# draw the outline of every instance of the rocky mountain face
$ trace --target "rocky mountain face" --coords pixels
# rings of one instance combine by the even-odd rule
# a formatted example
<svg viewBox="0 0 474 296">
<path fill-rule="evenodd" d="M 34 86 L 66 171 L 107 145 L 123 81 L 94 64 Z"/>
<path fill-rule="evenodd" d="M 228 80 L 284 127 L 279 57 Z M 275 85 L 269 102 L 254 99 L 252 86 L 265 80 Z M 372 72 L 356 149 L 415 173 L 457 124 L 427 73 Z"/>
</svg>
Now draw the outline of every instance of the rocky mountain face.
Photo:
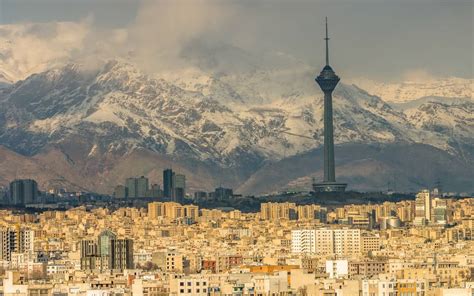
<svg viewBox="0 0 474 296">
<path fill-rule="evenodd" d="M 0 154 L 3 169 L 0 175 L 2 183 L 19 176 L 38 178 L 43 186 L 64 186 L 110 193 L 114 185 L 133 175 L 148 175 L 153 181 L 161 182 L 161 169 L 171 166 L 187 175 L 190 189 L 209 189 L 220 184 L 237 188 L 243 193 L 264 193 L 289 188 L 310 188 L 311 177 L 318 177 L 322 168 L 320 150 L 323 131 L 323 97 L 313 80 L 318 70 L 279 55 L 269 55 L 264 65 L 250 59 L 247 64 L 258 63 L 251 67 L 242 62 L 237 71 L 226 71 L 229 61 L 249 58 L 237 49 L 226 47 L 226 59 L 209 60 L 209 55 L 183 54 L 196 66 L 156 75 L 145 74 L 127 60 L 112 60 L 93 68 L 77 64 L 68 64 L 35 74 L 11 84 L 6 82 L 0 88 L 0 143 L 3 147 Z M 383 92 L 369 92 L 355 85 L 341 83 L 334 92 L 335 141 L 340 150 L 336 155 L 341 166 L 336 170 L 342 181 L 348 181 L 354 190 L 380 190 L 386 182 L 380 176 L 380 171 L 386 172 L 387 178 L 395 174 L 399 177 L 399 190 L 414 190 L 432 185 L 438 177 L 450 190 L 474 191 L 474 183 L 465 180 L 474 174 L 474 102 L 471 93 L 441 84 L 427 87 L 420 97 L 407 91 L 402 93 L 411 99 L 396 100 Z M 407 162 L 407 153 L 412 150 L 418 153 Z M 391 98 L 385 101 L 383 94 Z"/>
</svg>

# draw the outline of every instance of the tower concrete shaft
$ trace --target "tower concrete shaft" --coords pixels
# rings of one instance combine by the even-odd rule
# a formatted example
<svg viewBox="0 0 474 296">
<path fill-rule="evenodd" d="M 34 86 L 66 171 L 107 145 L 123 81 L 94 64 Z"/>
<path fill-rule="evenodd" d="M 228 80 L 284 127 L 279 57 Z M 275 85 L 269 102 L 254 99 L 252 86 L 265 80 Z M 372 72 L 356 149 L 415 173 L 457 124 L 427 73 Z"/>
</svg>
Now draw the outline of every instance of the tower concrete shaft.
<svg viewBox="0 0 474 296">
<path fill-rule="evenodd" d="M 324 94 L 324 182 L 335 182 L 335 165 L 334 150 L 333 127 L 333 122 L 332 99 L 332 93 L 329 91 L 325 91 Z"/>
</svg>

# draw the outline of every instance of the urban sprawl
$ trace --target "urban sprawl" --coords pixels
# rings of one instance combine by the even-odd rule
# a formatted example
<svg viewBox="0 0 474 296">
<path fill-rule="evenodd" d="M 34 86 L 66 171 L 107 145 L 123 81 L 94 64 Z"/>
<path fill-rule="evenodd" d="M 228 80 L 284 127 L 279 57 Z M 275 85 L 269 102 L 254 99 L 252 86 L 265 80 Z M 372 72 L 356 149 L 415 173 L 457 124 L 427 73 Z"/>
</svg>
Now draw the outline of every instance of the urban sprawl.
<svg viewBox="0 0 474 296">
<path fill-rule="evenodd" d="M 115 210 L 99 207 L 81 206 L 62 211 L 51 210 L 34 213 L 22 212 L 15 208 L 0 210 L 0 295 L 11 296 L 33 295 L 38 296 L 84 295 L 89 296 L 130 295 L 148 296 L 169 295 L 305 295 L 403 296 L 442 295 L 474 296 L 474 198 L 454 199 L 440 196 L 435 192 L 424 190 L 417 194 L 416 199 L 378 204 L 346 205 L 338 207 L 325 207 L 317 204 L 299 205 L 291 202 L 279 203 L 262 203 L 259 213 L 244 213 L 238 210 L 207 209 L 174 201 L 150 201 L 146 208 L 123 207 Z M 10 186 L 11 202 L 24 203 L 37 197 L 30 195 L 28 188 L 38 186 L 31 180 L 18 180 Z M 166 193 L 176 197 L 183 194 L 181 189 L 170 192 L 176 183 L 184 187 L 184 178 L 175 176 L 169 170 L 164 175 Z M 127 180 L 127 187 L 119 187 L 123 195 L 130 195 L 130 189 L 139 190 L 142 180 Z"/>
</svg>

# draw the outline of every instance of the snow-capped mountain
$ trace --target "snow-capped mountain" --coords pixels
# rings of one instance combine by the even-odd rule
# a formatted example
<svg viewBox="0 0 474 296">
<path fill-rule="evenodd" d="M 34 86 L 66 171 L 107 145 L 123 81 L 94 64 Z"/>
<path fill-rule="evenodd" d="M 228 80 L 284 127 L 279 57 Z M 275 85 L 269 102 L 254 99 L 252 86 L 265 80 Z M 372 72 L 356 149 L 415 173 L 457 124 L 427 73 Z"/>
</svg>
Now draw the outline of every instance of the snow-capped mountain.
<svg viewBox="0 0 474 296">
<path fill-rule="evenodd" d="M 268 52 L 258 58 L 235 46 L 195 41 L 180 52 L 180 66 L 175 69 L 144 73 L 132 57 L 82 63 L 81 55 L 73 56 L 84 48 L 84 25 L 59 23 L 51 27 L 23 26 L 1 26 L 0 50 L 0 145 L 9 149 L 0 149 L 0 167 L 11 168 L 0 173 L 0 183 L 22 174 L 17 168 L 39 172 L 49 170 L 39 179 L 46 186 L 57 184 L 106 192 L 126 177 L 133 175 L 147 175 L 159 181 L 162 167 L 173 166 L 188 174 L 191 188 L 208 189 L 217 184 L 239 187 L 246 193 L 258 193 L 299 184 L 304 179 L 309 189 L 309 175 L 319 177 L 320 163 L 304 161 L 308 155 L 321 158 L 318 152 L 322 144 L 323 124 L 323 96 L 313 79 L 320 71 L 282 52 Z M 364 80 L 345 81 L 344 76 L 334 93 L 335 142 L 343 151 L 336 156 L 346 170 L 337 172 L 357 189 L 380 188 L 374 181 L 383 182 L 375 167 L 398 175 L 405 180 L 405 190 L 426 186 L 429 179 L 446 174 L 454 185 L 466 190 L 474 190 L 462 176 L 474 174 L 474 101 L 472 97 L 472 80 L 455 78 L 396 84 L 382 84 Z M 424 165 L 416 162 L 446 160 L 434 173 L 429 167 L 418 174 L 427 174 L 418 180 L 415 175 L 403 175 L 409 166 L 395 168 L 402 160 L 393 161 L 382 151 L 409 150 L 414 145 L 419 156 L 425 153 L 431 158 L 413 157 L 409 165 Z M 357 145 L 359 153 L 352 154 L 343 148 Z M 52 35 L 50 43 L 42 42 L 45 33 Z M 370 173 L 358 175 L 357 167 Z M 404 151 L 397 151 L 397 157 L 404 158 Z M 381 144 L 388 149 L 379 150 Z M 70 30 L 78 33 L 69 36 Z"/>
<path fill-rule="evenodd" d="M 225 169 L 233 169 L 239 172 L 233 185 L 244 181 L 268 162 L 274 162 L 318 148 L 322 143 L 323 125 L 322 121 L 323 103 L 321 94 L 312 81 L 312 69 L 305 67 L 289 70 L 256 71 L 245 75 L 208 75 L 198 68 L 187 69 L 179 78 L 170 74 L 162 74 L 162 78 L 146 75 L 129 63 L 121 60 L 112 60 L 95 70 L 72 64 L 33 75 L 1 90 L 0 101 L 5 106 L 0 113 L 0 140 L 3 145 L 25 155 L 36 156 L 52 145 L 60 147 L 67 155 L 78 140 L 84 148 L 81 158 L 95 160 L 107 155 L 123 157 L 136 150 L 149 150 L 181 163 L 198 162 Z M 433 101 L 397 109 L 382 100 L 355 86 L 340 83 L 334 94 L 335 141 L 339 145 L 359 143 L 368 144 L 419 143 L 431 145 L 472 162 L 472 151 L 474 135 L 473 101 L 449 104 Z M 101 168 L 95 168 L 91 173 L 98 174 L 110 168 L 110 164 Z M 298 83 L 283 84 L 290 76 Z"/>
</svg>

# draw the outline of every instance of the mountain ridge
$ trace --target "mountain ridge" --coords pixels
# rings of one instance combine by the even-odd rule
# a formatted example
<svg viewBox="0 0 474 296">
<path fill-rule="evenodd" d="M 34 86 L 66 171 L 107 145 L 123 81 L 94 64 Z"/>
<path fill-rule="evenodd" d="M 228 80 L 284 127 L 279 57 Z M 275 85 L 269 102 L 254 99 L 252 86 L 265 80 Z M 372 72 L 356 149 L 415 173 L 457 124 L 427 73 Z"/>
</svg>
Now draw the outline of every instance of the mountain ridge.
<svg viewBox="0 0 474 296">
<path fill-rule="evenodd" d="M 161 78 L 145 74 L 127 62 L 112 60 L 94 70 L 71 64 L 33 75 L 0 90 L 0 100 L 7 108 L 0 110 L 0 142 L 8 148 L 34 158 L 51 147 L 62 147 L 63 155 L 69 155 L 78 141 L 84 141 L 81 155 L 86 163 L 96 157 L 103 167 L 89 164 L 84 167 L 89 174 L 100 176 L 110 168 L 110 161 L 120 162 L 135 151 L 149 151 L 154 155 L 164 155 L 171 163 L 192 163 L 196 167 L 203 166 L 201 170 L 207 177 L 194 179 L 194 188 L 208 188 L 212 184 L 225 184 L 225 178 L 230 186 L 245 188 L 245 182 L 266 165 L 316 149 L 322 145 L 322 96 L 311 81 L 301 83 L 308 78 L 310 69 L 305 67 L 287 71 L 256 72 L 238 77 L 230 74 L 217 77 L 193 69 L 194 80 Z M 340 145 L 359 143 L 372 144 L 425 143 L 472 163 L 471 147 L 474 139 L 474 104 L 467 99 L 447 105 L 439 100 L 399 109 L 356 86 L 340 84 L 334 94 L 335 142 Z M 279 86 L 278 90 L 271 90 L 276 81 L 285 80 L 289 74 L 299 83 Z M 95 184 L 89 189 L 110 192 L 113 184 Z M 158 163 L 166 161 L 153 157 Z M 193 173 L 183 165 L 183 170 Z M 455 134 L 450 128 L 455 125 Z M 203 181 L 207 186 L 198 186 Z"/>
</svg>

